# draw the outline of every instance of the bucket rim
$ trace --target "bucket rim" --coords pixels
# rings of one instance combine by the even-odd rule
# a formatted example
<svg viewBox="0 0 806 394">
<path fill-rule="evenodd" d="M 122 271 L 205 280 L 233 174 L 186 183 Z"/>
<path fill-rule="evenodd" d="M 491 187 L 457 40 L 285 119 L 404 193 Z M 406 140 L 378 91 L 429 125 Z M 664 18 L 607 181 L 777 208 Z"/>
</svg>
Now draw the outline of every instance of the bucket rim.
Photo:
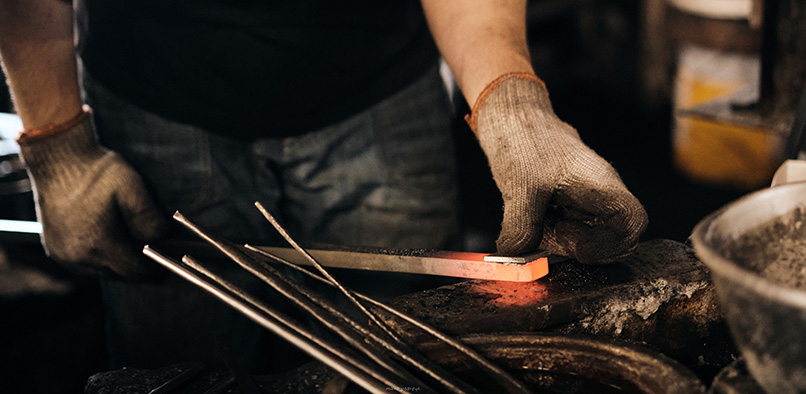
<svg viewBox="0 0 806 394">
<path fill-rule="evenodd" d="M 714 224 L 725 212 L 755 201 L 761 198 L 768 198 L 770 194 L 776 195 L 795 193 L 791 190 L 798 190 L 802 192 L 804 205 L 806 205 L 806 182 L 796 182 L 752 192 L 728 204 L 708 215 L 695 225 L 690 238 L 695 253 L 702 262 L 711 270 L 713 274 L 724 278 L 731 282 L 736 283 L 752 290 L 768 298 L 801 308 L 806 308 L 806 290 L 801 290 L 785 286 L 763 277 L 757 273 L 741 266 L 727 258 L 710 246 L 706 239 Z"/>
</svg>

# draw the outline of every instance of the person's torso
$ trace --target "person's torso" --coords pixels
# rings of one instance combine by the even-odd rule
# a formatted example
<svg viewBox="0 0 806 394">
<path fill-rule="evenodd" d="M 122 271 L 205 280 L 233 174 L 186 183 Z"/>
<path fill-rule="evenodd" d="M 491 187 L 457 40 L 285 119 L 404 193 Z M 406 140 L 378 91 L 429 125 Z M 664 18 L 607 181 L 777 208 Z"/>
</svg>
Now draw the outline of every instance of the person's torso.
<svg viewBox="0 0 806 394">
<path fill-rule="evenodd" d="M 86 69 L 95 78 L 132 103 L 170 119 L 195 125 L 215 132 L 238 137 L 282 137 L 320 128 L 356 113 L 414 81 L 436 62 L 438 55 L 429 33 L 418 0 L 287 1 L 227 0 L 80 0 L 78 9 L 79 53 Z"/>
</svg>

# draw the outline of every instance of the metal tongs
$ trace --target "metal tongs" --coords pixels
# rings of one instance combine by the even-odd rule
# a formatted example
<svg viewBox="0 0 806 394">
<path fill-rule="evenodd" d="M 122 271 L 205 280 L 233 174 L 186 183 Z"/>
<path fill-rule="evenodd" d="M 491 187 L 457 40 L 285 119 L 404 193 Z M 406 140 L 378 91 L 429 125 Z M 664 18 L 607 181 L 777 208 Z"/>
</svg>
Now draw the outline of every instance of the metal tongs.
<svg viewBox="0 0 806 394">
<path fill-rule="evenodd" d="M 209 234 L 177 211 L 174 218 L 220 251 L 240 266 L 284 296 L 295 305 L 332 332 L 335 336 L 316 335 L 308 326 L 295 321 L 212 271 L 199 261 L 186 254 L 179 262 L 145 245 L 144 254 L 170 270 L 203 289 L 313 357 L 327 365 L 367 391 L 380 394 L 414 387 L 423 392 L 478 393 L 478 390 L 427 358 L 410 346 L 383 321 L 376 311 L 382 310 L 388 313 L 387 318 L 405 321 L 459 351 L 476 364 L 508 393 L 530 393 L 525 386 L 502 369 L 459 341 L 407 315 L 369 297 L 349 290 L 343 286 L 305 250 L 297 244 L 280 224 L 260 203 L 256 202 L 256 207 L 290 245 L 318 270 L 318 275 L 261 249 L 247 245 L 241 246 Z M 269 262 L 282 264 L 320 282 L 336 288 L 367 318 L 366 322 L 360 322 L 344 313 L 328 299 L 291 279 L 273 267 Z"/>
</svg>

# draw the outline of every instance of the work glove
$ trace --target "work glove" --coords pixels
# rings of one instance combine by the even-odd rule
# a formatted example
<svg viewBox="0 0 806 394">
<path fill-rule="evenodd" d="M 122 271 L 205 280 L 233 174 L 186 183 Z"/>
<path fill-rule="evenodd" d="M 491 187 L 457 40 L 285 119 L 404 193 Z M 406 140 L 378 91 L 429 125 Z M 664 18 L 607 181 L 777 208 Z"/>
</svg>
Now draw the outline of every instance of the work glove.
<svg viewBox="0 0 806 394">
<path fill-rule="evenodd" d="M 607 263 L 623 258 L 632 252 L 647 224 L 647 214 L 637 199 L 629 192 L 612 166 L 582 142 L 576 130 L 559 119 L 554 113 L 544 84 L 533 74 L 505 74 L 488 85 L 478 98 L 471 114 L 467 119 L 488 159 L 494 179 L 503 196 L 504 210 L 502 229 L 496 244 L 500 254 L 512 256 L 527 253 L 539 248 L 555 254 L 573 258 L 583 263 Z"/>
<path fill-rule="evenodd" d="M 160 214 L 147 192 L 142 179 L 119 155 L 99 146 L 89 112 L 89 108 L 85 106 L 81 114 L 69 122 L 43 131 L 26 132 L 17 137 L 21 152 L 33 185 L 37 216 L 43 228 L 41 240 L 47 254 L 56 260 L 84 273 L 107 274 L 130 278 L 144 276 L 151 272 L 155 265 L 147 263 L 141 252 L 143 244 L 158 237 L 167 226 L 167 219 Z"/>
</svg>

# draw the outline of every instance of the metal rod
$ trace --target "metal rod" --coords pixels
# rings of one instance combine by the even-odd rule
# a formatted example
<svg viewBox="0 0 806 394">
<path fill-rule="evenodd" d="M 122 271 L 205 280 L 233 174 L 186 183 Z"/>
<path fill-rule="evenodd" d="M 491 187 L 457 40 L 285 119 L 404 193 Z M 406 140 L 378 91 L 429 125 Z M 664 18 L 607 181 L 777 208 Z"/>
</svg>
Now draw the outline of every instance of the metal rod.
<svg viewBox="0 0 806 394">
<path fill-rule="evenodd" d="M 288 280 L 284 280 L 283 275 L 271 267 L 261 270 L 258 262 L 254 260 L 249 255 L 238 249 L 238 246 L 227 241 L 213 236 L 205 231 L 178 212 L 173 216 L 179 222 L 223 252 L 240 266 L 263 281 L 328 328 L 340 336 L 351 345 L 391 372 L 398 374 L 406 373 L 401 366 L 393 362 L 377 349 L 370 347 L 364 340 L 363 333 L 357 333 L 350 329 L 357 326 L 357 322 L 351 326 L 343 324 L 348 318 L 342 315 L 338 316 L 333 315 L 336 308 L 329 305 L 327 301 L 310 292 L 301 292 L 301 287 Z M 416 381 L 415 377 L 409 375 L 404 377 Z M 329 308 L 321 307 L 328 304 Z"/>
<path fill-rule="evenodd" d="M 189 267 L 199 272 L 226 289 L 251 304 L 265 313 L 281 322 L 296 332 L 309 338 L 318 345 L 331 352 L 345 361 L 349 362 L 357 367 L 361 368 L 361 362 L 353 355 L 348 351 L 334 344 L 324 342 L 321 338 L 313 333 L 309 330 L 301 327 L 283 314 L 270 308 L 242 290 L 235 285 L 212 272 L 195 259 L 189 256 L 184 256 L 181 261 Z M 371 370 L 364 370 L 369 374 L 378 379 L 383 381 L 388 384 L 392 383 L 382 375 L 378 375 Z M 394 374 L 398 373 L 382 365 L 388 371 Z M 401 376 L 404 378 L 411 378 L 408 376 Z M 354 347 L 354 341 L 350 341 Z"/>
<path fill-rule="evenodd" d="M 468 385 L 409 347 L 403 341 L 398 344 L 407 349 L 407 352 L 391 344 L 342 314 L 340 311 L 314 293 L 290 280 L 270 266 L 256 259 L 238 246 L 226 240 L 219 240 L 207 233 L 178 212 L 173 217 L 231 258 L 242 267 L 288 297 L 303 308 L 373 359 L 380 361 L 371 350 L 364 349 L 361 343 L 350 341 L 350 336 L 344 332 L 338 323 L 330 323 L 327 319 L 334 316 L 366 338 L 387 350 L 400 359 L 424 373 L 444 387 L 456 393 L 478 392 Z M 430 333 L 450 344 L 477 361 L 488 370 L 495 370 L 497 367 L 459 342 L 437 332 Z M 498 368 L 498 370 L 504 377 L 505 386 L 515 386 L 515 390 L 509 392 L 529 393 L 522 385 Z M 379 305 L 397 315 L 401 315 L 416 325 L 423 324 L 367 297 L 366 301 Z M 283 261 L 288 265 L 334 287 L 332 282 L 300 268 L 289 262 Z M 317 310 L 298 298 L 301 294 L 333 316 L 328 316 Z M 417 382 L 414 376 L 403 376 Z M 379 362 L 388 369 L 390 365 Z M 422 327 L 428 332 L 430 327 Z M 496 380 L 502 380 L 495 375 Z M 264 255 L 262 251 L 257 252 Z"/>
<path fill-rule="evenodd" d="M 286 281 L 288 285 L 299 290 L 301 294 L 308 295 L 313 302 L 318 303 L 326 310 L 354 330 L 363 337 L 380 346 L 411 366 L 424 373 L 443 386 L 456 393 L 473 392 L 477 391 L 436 364 L 421 355 L 405 343 L 391 343 L 346 316 L 327 301 L 322 299 L 303 287 L 279 275 L 279 279 Z M 266 281 L 270 280 L 265 274 L 274 268 L 253 260 L 246 263 L 249 271 L 262 280 Z"/>
<path fill-rule="evenodd" d="M 437 365 L 411 349 L 404 342 L 398 342 L 396 346 L 371 332 L 342 313 L 325 299 L 289 280 L 272 267 L 262 264 L 230 242 L 219 239 L 209 234 L 178 212 L 173 217 L 185 226 L 223 252 L 239 265 L 275 289 L 369 357 L 391 372 L 399 374 L 411 383 L 420 384 L 424 390 L 427 385 L 398 365 L 385 357 L 383 353 L 371 347 L 365 340 L 369 339 L 409 365 L 424 373 L 444 387 L 456 393 L 471 393 L 477 391 Z"/>
<path fill-rule="evenodd" d="M 479 365 L 492 377 L 501 384 L 509 389 L 511 393 L 529 394 L 531 392 L 524 384 L 496 365 L 463 343 L 420 321 L 394 308 L 361 293 L 353 292 L 357 297 L 402 319 L 438 339 L 448 344 L 456 350 L 469 357 Z M 333 286 L 335 286 L 325 278 L 299 266 L 294 263 L 254 246 L 246 244 L 245 248 L 300 272 L 323 283 Z"/>
<path fill-rule="evenodd" d="M 352 293 L 338 282 L 323 266 L 298 244 L 294 240 L 273 216 L 261 203 L 256 201 L 255 205 L 260 212 L 292 247 L 305 257 L 317 270 L 335 286 L 377 326 L 383 330 L 388 336 L 398 342 L 403 343 L 401 339 L 388 328 L 385 324 L 354 297 Z"/>
<path fill-rule="evenodd" d="M 340 360 L 330 351 L 318 345 L 311 340 L 292 331 L 284 324 L 254 308 L 240 299 L 208 282 L 173 260 L 146 246 L 142 249 L 144 254 L 170 270 L 215 296 L 265 328 L 270 330 L 316 359 L 321 361 L 371 393 L 382 394 L 387 394 L 389 386 L 384 384 L 361 370 Z"/>
<path fill-rule="evenodd" d="M 336 287 L 373 322 L 398 343 L 408 351 L 405 351 L 393 346 L 387 342 L 368 333 L 371 339 L 414 367 L 423 372 L 446 388 L 456 393 L 477 392 L 477 390 L 455 377 L 450 373 L 412 349 L 398 336 L 391 331 L 374 313 L 370 311 L 359 301 L 355 297 L 352 292 L 344 287 L 312 256 L 296 242 L 272 215 L 264 208 L 260 202 L 255 202 L 255 206 L 293 248 L 301 254 L 315 267 L 320 271 L 330 284 Z M 258 269 L 270 269 L 271 267 L 263 265 L 256 261 Z"/>
</svg>

